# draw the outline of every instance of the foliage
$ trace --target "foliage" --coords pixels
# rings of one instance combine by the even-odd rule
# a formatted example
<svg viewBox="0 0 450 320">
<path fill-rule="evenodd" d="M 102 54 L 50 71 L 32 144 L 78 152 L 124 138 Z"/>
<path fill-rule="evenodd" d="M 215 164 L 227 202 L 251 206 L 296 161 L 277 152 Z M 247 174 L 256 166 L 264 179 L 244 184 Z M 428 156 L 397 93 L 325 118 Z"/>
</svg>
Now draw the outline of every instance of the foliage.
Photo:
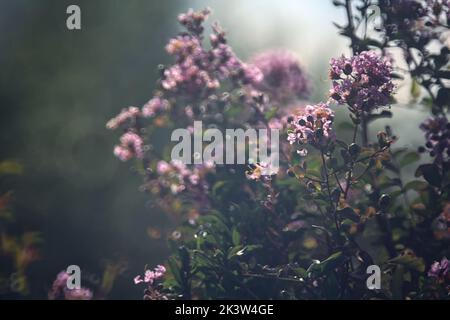
<svg viewBox="0 0 450 320">
<path fill-rule="evenodd" d="M 10 177 L 22 174 L 23 170 L 21 164 L 15 161 L 0 161 L 0 177 L 2 184 L 2 190 L 0 190 L 0 261 L 2 268 L 0 275 L 0 295 L 9 296 L 26 296 L 29 292 L 28 277 L 27 273 L 28 269 L 36 260 L 40 259 L 40 246 L 42 242 L 41 235 L 37 232 L 25 230 L 18 235 L 15 231 L 17 227 L 17 223 L 16 218 L 13 212 L 14 194 L 12 190 L 3 190 L 4 184 Z"/>
<path fill-rule="evenodd" d="M 179 20 L 185 30 L 170 41 L 166 49 L 176 62 L 170 66 L 161 66 L 161 78 L 154 96 L 143 108 L 126 108 L 106 125 L 113 130 L 121 126 L 125 131 L 114 153 L 123 161 L 135 158 L 145 179 L 142 188 L 172 217 L 177 229 L 169 241 L 173 254 L 168 260 L 164 282 L 149 281 L 147 298 L 162 299 L 225 299 L 415 299 L 448 298 L 450 287 L 448 256 L 450 234 L 449 163 L 448 87 L 449 51 L 443 40 L 448 36 L 449 6 L 448 1 L 403 1 L 337 0 L 334 5 L 347 13 L 347 25 L 337 26 L 341 35 L 349 38 L 353 56 L 333 59 L 330 63 L 331 91 L 325 102 L 292 109 L 286 101 L 299 97 L 298 86 L 289 86 L 289 81 L 307 81 L 302 77 L 292 77 L 284 66 L 292 64 L 291 55 L 288 63 L 278 63 L 281 56 L 261 55 L 256 61 L 265 67 L 260 70 L 255 62 L 245 63 L 238 59 L 227 44 L 225 33 L 214 23 L 209 46 L 205 44 L 203 24 L 210 10 L 181 14 Z M 231 165 L 189 165 L 169 161 L 170 143 L 153 142 L 170 130 L 191 126 L 195 119 L 217 128 L 283 128 L 283 136 L 280 142 L 281 166 L 277 173 L 269 176 L 261 175 L 261 168 L 271 164 Z M 427 141 L 418 151 L 395 148 L 396 136 L 390 127 L 372 137 L 368 129 L 372 123 L 392 116 L 394 80 L 406 75 L 413 77 L 411 95 L 430 107 L 433 117 L 422 125 Z M 382 270 L 382 289 L 370 290 L 366 286 L 367 266 L 378 264 Z M 351 120 L 344 125 L 353 132 L 350 138 L 334 127 L 336 120 L 332 108 L 347 108 Z M 418 166 L 413 180 L 404 178 L 404 168 L 415 164 L 428 149 L 432 162 Z M 400 49 L 409 70 L 400 70 L 401 62 L 391 56 L 390 49 Z M 266 86 L 260 83 L 283 84 L 281 101 L 277 99 L 276 85 Z M 430 52 L 430 42 L 438 43 L 439 53 Z M 425 90 L 427 96 L 421 97 L 420 88 Z M 261 63 L 262 56 L 270 60 Z"/>
</svg>

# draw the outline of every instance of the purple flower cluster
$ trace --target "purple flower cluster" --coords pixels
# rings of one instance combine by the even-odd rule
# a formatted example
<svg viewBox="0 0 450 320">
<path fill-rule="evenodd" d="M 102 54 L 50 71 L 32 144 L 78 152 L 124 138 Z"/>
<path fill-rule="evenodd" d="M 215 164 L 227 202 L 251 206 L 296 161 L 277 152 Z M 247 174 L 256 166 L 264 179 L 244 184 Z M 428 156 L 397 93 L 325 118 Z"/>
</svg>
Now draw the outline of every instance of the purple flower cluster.
<svg viewBox="0 0 450 320">
<path fill-rule="evenodd" d="M 450 264 L 449 260 L 445 257 L 443 258 L 442 258 L 440 262 L 435 261 L 431 266 L 429 271 L 428 272 L 428 276 L 434 278 L 441 280 L 445 279 L 445 277 L 449 274 L 450 268 Z"/>
<path fill-rule="evenodd" d="M 374 51 L 365 51 L 350 58 L 343 57 L 336 59 L 331 59 L 329 75 L 333 83 L 333 87 L 330 91 L 330 98 L 340 104 L 346 104 L 355 112 L 368 112 L 375 108 L 388 105 L 395 87 L 392 81 L 392 67 L 390 62 L 385 58 L 379 57 Z"/>
<path fill-rule="evenodd" d="M 158 173 L 158 182 L 161 187 L 169 189 L 174 195 L 184 190 L 189 187 L 192 188 L 199 188 L 203 190 L 207 189 L 208 185 L 204 181 L 203 176 L 214 167 L 214 164 L 207 164 L 197 165 L 191 168 L 190 168 L 178 160 L 173 160 L 169 163 L 162 160 L 157 163 L 156 173 Z"/>
<path fill-rule="evenodd" d="M 128 121 L 133 122 L 141 115 L 139 108 L 130 106 L 132 107 L 124 108 L 118 115 L 107 122 L 106 127 L 113 130 L 118 128 L 128 122 Z"/>
<path fill-rule="evenodd" d="M 436 116 L 428 119 L 419 126 L 425 133 L 425 137 L 427 141 L 425 147 L 430 151 L 430 156 L 434 157 L 437 164 L 441 164 L 449 161 L 450 157 L 450 124 L 445 116 Z"/>
<path fill-rule="evenodd" d="M 144 274 L 144 278 L 142 278 L 140 274 L 134 278 L 134 282 L 135 284 L 146 283 L 150 285 L 152 285 L 156 280 L 160 279 L 164 276 L 166 272 L 166 268 L 162 265 L 158 265 L 157 267 L 152 270 L 146 270 Z"/>
<path fill-rule="evenodd" d="M 331 140 L 335 139 L 335 134 L 332 129 L 332 125 L 334 117 L 334 113 L 325 103 L 319 103 L 318 105 L 307 105 L 302 114 L 291 121 L 293 128 L 288 134 L 288 141 L 292 144 L 296 142 L 302 145 L 306 143 L 318 148 L 327 144 Z M 300 150 L 301 155 L 306 155 L 306 150 Z"/>
<path fill-rule="evenodd" d="M 142 116 L 146 118 L 150 118 L 162 112 L 169 110 L 170 106 L 169 101 L 158 96 L 155 96 L 146 103 L 142 108 Z"/>
<path fill-rule="evenodd" d="M 252 164 L 250 169 L 246 173 L 246 177 L 250 180 L 260 181 L 261 180 L 270 180 L 272 176 L 277 174 L 278 172 L 278 168 L 275 168 L 271 163 L 267 163 L 263 162 L 262 163 L 258 163 Z"/>
<path fill-rule="evenodd" d="M 74 289 L 70 289 L 66 286 L 70 275 L 65 271 L 61 271 L 57 276 L 53 283 L 52 288 L 49 294 L 49 299 L 54 300 L 54 299 L 77 300 L 91 300 L 93 296 L 92 291 L 86 288 Z"/>
<path fill-rule="evenodd" d="M 166 47 L 166 51 L 171 55 L 175 57 L 176 63 L 163 71 L 163 75 L 161 80 L 161 84 L 164 90 L 189 97 L 199 97 L 208 95 L 216 89 L 220 87 L 220 81 L 227 78 L 244 84 L 255 83 L 262 80 L 262 74 L 256 67 L 246 64 L 239 60 L 232 50 L 230 46 L 226 44 L 225 34 L 217 24 L 213 26 L 213 32 L 210 37 L 211 49 L 206 49 L 202 43 L 203 23 L 209 15 L 209 10 L 197 12 L 191 10 L 186 13 L 179 16 L 180 23 L 187 29 L 188 33 L 182 33 L 176 37 L 170 40 Z"/>
<path fill-rule="evenodd" d="M 289 51 L 283 50 L 272 50 L 257 55 L 249 62 L 258 68 L 263 73 L 263 80 L 254 84 L 254 87 L 259 90 L 268 94 L 272 101 L 283 102 L 289 101 L 298 98 L 306 97 L 310 91 L 309 84 L 305 72 L 301 66 L 295 54 Z"/>
<path fill-rule="evenodd" d="M 380 0 L 380 7 L 381 11 L 384 15 L 385 19 L 386 35 L 391 38 L 396 38 L 400 34 L 411 34 L 416 28 L 417 20 L 424 18 L 426 15 L 427 11 L 423 4 L 414 0 Z"/>
<path fill-rule="evenodd" d="M 127 161 L 134 157 L 141 159 L 144 157 L 143 140 L 139 135 L 130 131 L 123 134 L 120 139 L 120 145 L 116 145 L 114 149 L 114 153 L 116 157 L 123 161 Z"/>
<path fill-rule="evenodd" d="M 178 16 L 178 21 L 186 28 L 189 33 L 199 36 L 203 33 L 204 28 L 203 27 L 203 23 L 208 17 L 211 12 L 210 8 L 206 8 L 200 11 L 194 11 L 193 9 L 189 9 L 186 13 L 183 13 Z"/>
<path fill-rule="evenodd" d="M 450 1 L 446 0 L 427 0 L 423 1 L 411 0 L 380 0 L 380 9 L 384 20 L 385 34 L 390 40 L 397 40 L 413 42 L 420 46 L 424 46 L 432 40 L 439 37 L 436 27 L 448 25 L 450 18 Z"/>
<path fill-rule="evenodd" d="M 107 128 L 114 129 L 124 126 L 127 131 L 120 139 L 120 144 L 114 147 L 114 154 L 123 162 L 135 157 L 142 159 L 144 155 L 143 140 L 139 135 L 142 124 L 141 118 L 154 118 L 172 109 L 170 98 L 174 95 L 196 103 L 214 95 L 214 91 L 220 87 L 222 81 L 229 80 L 233 84 L 232 88 L 240 88 L 249 84 L 255 84 L 262 80 L 263 76 L 261 72 L 256 66 L 242 62 L 235 54 L 230 46 L 226 44 L 225 34 L 217 24 L 213 25 L 210 41 L 211 47 L 206 49 L 203 43 L 203 23 L 211 12 L 207 9 L 197 12 L 191 10 L 177 17 L 186 30 L 170 40 L 166 46 L 166 51 L 175 58 L 175 63 L 163 69 L 160 81 L 161 91 L 157 93 L 140 109 L 136 107 L 124 108 L 120 114 L 108 121 Z M 192 118 L 194 111 L 188 104 L 185 108 L 187 117 Z"/>
</svg>

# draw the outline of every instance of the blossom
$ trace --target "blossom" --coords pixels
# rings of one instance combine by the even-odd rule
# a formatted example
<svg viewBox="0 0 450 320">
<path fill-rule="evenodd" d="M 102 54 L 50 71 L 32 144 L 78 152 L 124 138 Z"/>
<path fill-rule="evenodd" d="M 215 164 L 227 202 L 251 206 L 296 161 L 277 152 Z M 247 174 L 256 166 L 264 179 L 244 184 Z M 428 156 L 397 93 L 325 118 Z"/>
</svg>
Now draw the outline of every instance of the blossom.
<svg viewBox="0 0 450 320">
<path fill-rule="evenodd" d="M 206 20 L 211 12 L 211 10 L 207 8 L 200 11 L 194 11 L 193 9 L 189 9 L 186 13 L 183 13 L 178 16 L 178 20 L 180 23 L 182 25 L 190 32 L 194 34 L 200 35 L 203 31 L 202 23 Z"/>
<path fill-rule="evenodd" d="M 160 112 L 168 110 L 169 106 L 169 102 L 165 99 L 155 96 L 157 97 L 154 97 L 145 104 L 142 108 L 142 115 L 147 118 L 155 116 L 158 112 Z"/>
<path fill-rule="evenodd" d="M 390 62 L 385 58 L 379 57 L 374 51 L 365 51 L 350 58 L 342 57 L 337 59 L 333 58 L 330 62 L 330 70 L 329 74 L 333 84 L 330 93 L 331 100 L 333 100 L 340 104 L 347 104 L 352 110 L 360 112 L 363 111 L 368 112 L 375 108 L 388 105 L 390 102 L 393 91 L 395 87 L 392 81 L 392 67 Z"/>
<path fill-rule="evenodd" d="M 250 62 L 262 72 L 263 80 L 252 84 L 255 88 L 268 94 L 274 100 L 281 102 L 307 96 L 310 90 L 308 81 L 305 72 L 301 66 L 295 54 L 289 51 L 283 50 L 274 50 L 261 53 L 255 56 Z"/>
<path fill-rule="evenodd" d="M 384 31 L 389 40 L 394 39 L 401 42 L 414 43 L 415 45 L 424 46 L 432 40 L 439 38 L 438 27 L 443 26 L 450 21 L 450 1 L 446 0 L 428 0 L 424 1 L 408 0 L 381 0 L 379 7 L 384 20 Z"/>
<path fill-rule="evenodd" d="M 114 151 L 114 155 L 122 161 L 128 161 L 134 156 L 140 159 L 144 158 L 143 139 L 139 135 L 133 132 L 126 132 L 121 136 L 120 141 L 120 145 L 115 146 Z"/>
<path fill-rule="evenodd" d="M 156 265 L 158 266 L 154 269 L 155 277 L 160 278 L 166 273 L 166 268 L 162 265 Z"/>
<path fill-rule="evenodd" d="M 166 272 L 166 268 L 162 265 L 158 265 L 157 267 L 152 270 L 146 270 L 144 274 L 144 278 L 143 278 L 139 275 L 134 278 L 134 283 L 137 284 L 144 282 L 150 285 L 152 285 L 156 280 L 160 279 L 164 276 Z"/>
<path fill-rule="evenodd" d="M 428 272 L 428 276 L 434 278 L 440 279 L 441 280 L 446 277 L 449 273 L 450 269 L 450 264 L 449 260 L 445 257 L 443 257 L 440 262 L 436 261 L 432 264 L 429 271 Z"/>
<path fill-rule="evenodd" d="M 251 180 L 255 180 L 258 181 L 264 178 L 269 179 L 274 175 L 278 174 L 278 167 L 273 165 L 272 163 L 260 162 L 262 163 L 255 163 L 251 165 L 251 169 L 246 172 L 246 177 Z"/>
<path fill-rule="evenodd" d="M 163 160 L 162 160 L 157 163 L 157 170 L 158 174 L 165 174 L 169 172 L 171 168 L 170 164 Z"/>
<path fill-rule="evenodd" d="M 327 144 L 329 140 L 335 140 L 335 135 L 332 129 L 332 124 L 334 117 L 334 113 L 325 103 L 319 103 L 318 105 L 307 105 L 302 114 L 296 117 L 291 123 L 293 127 L 291 131 L 288 134 L 287 140 L 292 144 L 296 142 L 300 144 L 309 144 L 315 147 L 319 147 Z"/>
<path fill-rule="evenodd" d="M 132 107 L 125 108 L 115 117 L 111 119 L 107 122 L 106 127 L 109 129 L 117 129 L 117 128 L 125 123 L 130 120 L 130 121 L 134 120 L 138 117 L 140 116 L 140 112 L 139 108 L 131 106 Z"/>
<path fill-rule="evenodd" d="M 57 276 L 52 285 L 52 288 L 48 296 L 51 300 L 64 298 L 66 300 L 91 300 L 93 296 L 92 290 L 85 288 L 73 289 L 69 289 L 67 285 L 70 275 L 65 271 L 61 271 Z"/>
<path fill-rule="evenodd" d="M 213 32 L 210 36 L 211 48 L 205 48 L 202 42 L 204 29 L 202 25 L 208 16 L 210 11 L 206 10 L 196 12 L 189 10 L 188 12 L 180 15 L 179 18 L 180 23 L 186 28 L 188 32 L 181 33 L 174 38 L 170 39 L 166 47 L 166 51 L 171 55 L 175 57 L 175 63 L 163 70 L 163 75 L 161 81 L 161 86 L 165 91 L 172 92 L 190 97 L 206 96 L 219 87 L 222 80 L 228 79 L 236 83 L 240 82 L 246 84 L 253 82 L 259 82 L 262 78 L 262 74 L 258 68 L 253 65 L 246 64 L 237 57 L 229 45 L 226 44 L 225 34 L 217 23 L 212 26 Z"/>
<path fill-rule="evenodd" d="M 65 271 L 61 271 L 57 276 L 52 285 L 52 289 L 49 295 L 50 300 L 51 299 L 55 299 L 66 287 L 67 289 L 67 282 L 69 278 L 69 274 Z"/>
<path fill-rule="evenodd" d="M 208 185 L 204 178 L 205 174 L 214 168 L 214 164 L 207 162 L 198 165 L 188 166 L 180 160 L 173 160 L 169 163 L 163 160 L 159 160 L 156 165 L 156 171 L 159 176 L 157 181 L 162 188 L 168 188 L 173 194 L 177 194 L 189 187 L 191 191 L 195 189 L 200 191 L 203 193 L 208 187 Z"/>
<path fill-rule="evenodd" d="M 140 284 L 140 283 L 144 282 L 144 279 L 143 281 L 140 275 L 137 275 L 134 279 L 134 283 L 136 284 Z"/>
<path fill-rule="evenodd" d="M 450 157 L 450 124 L 445 116 L 441 115 L 442 116 L 436 116 L 428 119 L 419 126 L 425 133 L 425 137 L 427 141 L 425 145 L 426 149 L 428 149 L 430 153 L 430 156 L 434 157 L 437 164 L 441 164 L 449 161 Z"/>
</svg>

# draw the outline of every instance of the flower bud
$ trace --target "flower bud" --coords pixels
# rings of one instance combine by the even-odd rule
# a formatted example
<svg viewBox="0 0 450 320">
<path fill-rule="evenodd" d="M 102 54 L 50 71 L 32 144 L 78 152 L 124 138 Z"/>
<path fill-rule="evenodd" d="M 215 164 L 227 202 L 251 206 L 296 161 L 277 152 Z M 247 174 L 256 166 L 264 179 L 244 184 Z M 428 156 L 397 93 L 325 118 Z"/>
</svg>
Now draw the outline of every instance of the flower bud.
<svg viewBox="0 0 450 320">
<path fill-rule="evenodd" d="M 391 201 L 391 196 L 387 194 L 382 194 L 379 199 L 378 203 L 381 210 L 382 210 L 386 209 L 389 205 Z"/>
<path fill-rule="evenodd" d="M 350 154 L 353 158 L 356 158 L 359 154 L 361 150 L 361 148 L 358 144 L 354 143 L 352 143 L 348 148 L 348 150 Z"/>
</svg>

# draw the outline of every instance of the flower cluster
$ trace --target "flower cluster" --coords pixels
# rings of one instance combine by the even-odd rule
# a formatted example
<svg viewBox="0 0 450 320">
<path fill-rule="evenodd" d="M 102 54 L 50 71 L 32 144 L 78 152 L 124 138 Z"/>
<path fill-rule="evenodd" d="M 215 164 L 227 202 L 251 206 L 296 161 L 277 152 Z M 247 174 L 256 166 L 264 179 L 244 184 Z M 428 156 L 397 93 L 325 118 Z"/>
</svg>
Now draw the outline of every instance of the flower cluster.
<svg viewBox="0 0 450 320">
<path fill-rule="evenodd" d="M 86 288 L 74 289 L 68 289 L 67 284 L 70 275 L 65 271 L 61 271 L 57 276 L 53 283 L 52 288 L 49 294 L 49 299 L 54 300 L 54 299 L 77 300 L 91 300 L 93 296 L 92 291 Z"/>
<path fill-rule="evenodd" d="M 255 180 L 258 181 L 264 178 L 270 180 L 272 176 L 277 174 L 278 172 L 278 168 L 276 168 L 270 163 L 255 163 L 257 164 L 252 164 L 250 169 L 246 173 L 247 178 L 251 180 Z"/>
<path fill-rule="evenodd" d="M 176 63 L 162 71 L 164 72 L 161 80 L 161 84 L 164 90 L 189 97 L 197 97 L 205 96 L 220 87 L 220 79 L 229 78 L 236 82 L 246 83 L 256 83 L 262 80 L 262 73 L 254 66 L 246 64 L 239 60 L 232 50 L 230 46 L 226 44 L 225 34 L 217 24 L 213 26 L 213 32 L 210 37 L 211 49 L 206 49 L 202 43 L 203 23 L 209 15 L 209 10 L 198 12 L 190 11 L 179 16 L 179 21 L 188 31 L 188 33 L 183 33 L 170 40 L 166 47 L 166 51 L 176 59 Z"/>
<path fill-rule="evenodd" d="M 150 285 L 152 285 L 156 280 L 160 279 L 164 276 L 166 272 L 166 268 L 162 265 L 158 265 L 154 270 L 146 270 L 144 274 L 144 278 L 142 278 L 140 274 L 134 278 L 134 282 L 135 284 L 146 283 Z"/>
<path fill-rule="evenodd" d="M 118 115 L 107 122 L 106 127 L 109 129 L 116 129 L 128 122 L 128 121 L 133 122 L 141 115 L 139 108 L 130 106 L 132 107 L 124 108 Z"/>
<path fill-rule="evenodd" d="M 438 26 L 447 25 L 450 20 L 450 1 L 446 0 L 428 0 L 424 1 L 410 0 L 380 0 L 380 7 L 384 21 L 384 32 L 389 39 L 400 39 L 403 41 L 412 41 L 421 46 L 426 44 L 433 39 L 437 38 L 439 34 L 434 27 Z"/>
<path fill-rule="evenodd" d="M 114 153 L 116 157 L 123 161 L 127 161 L 134 157 L 141 159 L 144 157 L 143 139 L 137 134 L 130 131 L 123 134 L 120 139 L 120 145 L 116 145 L 114 149 Z"/>
<path fill-rule="evenodd" d="M 217 24 L 213 25 L 213 31 L 210 37 L 211 48 L 206 48 L 203 44 L 203 23 L 207 18 L 210 12 L 208 9 L 197 12 L 190 10 L 186 13 L 179 16 L 179 22 L 185 27 L 186 31 L 171 39 L 166 46 L 166 51 L 175 58 L 175 63 L 162 69 L 162 73 L 160 81 L 161 89 L 141 109 L 134 107 L 123 109 L 121 113 L 109 121 L 106 126 L 110 129 L 116 129 L 124 125 L 127 131 L 120 139 L 120 144 L 114 147 L 114 153 L 121 161 L 127 161 L 134 157 L 142 159 L 144 155 L 143 141 L 139 134 L 142 124 L 141 118 L 152 118 L 171 110 L 171 97 L 175 94 L 197 103 L 215 95 L 215 90 L 219 89 L 223 80 L 230 80 L 237 89 L 245 85 L 256 84 L 262 80 L 263 74 L 255 65 L 243 63 L 226 43 L 225 34 Z M 191 119 L 195 112 L 189 104 L 183 107 L 186 111 L 186 115 Z"/>
<path fill-rule="evenodd" d="M 161 112 L 167 111 L 170 106 L 169 101 L 158 96 L 155 96 L 146 103 L 142 108 L 142 116 L 146 118 L 150 118 L 155 116 L 156 115 Z"/>
<path fill-rule="evenodd" d="M 425 133 L 425 137 L 427 141 L 425 146 L 430 152 L 430 156 L 434 157 L 437 164 L 441 164 L 449 161 L 450 157 L 450 124 L 445 116 L 436 116 L 428 119 L 419 126 Z M 420 151 L 424 151 L 426 149 L 421 148 Z"/>
<path fill-rule="evenodd" d="M 173 160 L 169 163 L 163 160 L 162 160 L 157 163 L 156 172 L 158 175 L 158 182 L 161 187 L 170 189 L 170 190 L 174 195 L 190 187 L 193 188 L 199 188 L 205 191 L 208 187 L 203 178 L 204 175 L 214 167 L 214 165 L 208 163 L 200 165 L 196 165 L 190 168 L 181 161 L 177 160 Z"/>
<path fill-rule="evenodd" d="M 330 91 L 330 98 L 340 104 L 346 104 L 350 107 L 352 111 L 361 112 L 363 111 L 368 112 L 375 108 L 388 105 L 395 86 L 392 81 L 392 67 L 390 62 L 385 58 L 379 57 L 374 51 L 365 51 L 350 58 L 343 57 L 336 59 L 331 59 L 329 75 L 333 82 L 333 87 Z"/>
<path fill-rule="evenodd" d="M 385 31 L 387 36 L 391 38 L 396 37 L 400 34 L 408 34 L 414 32 L 417 26 L 417 20 L 424 18 L 427 13 L 427 11 L 423 4 L 413 0 L 380 0 L 380 7 L 385 16 Z"/>
<path fill-rule="evenodd" d="M 183 13 L 178 16 L 178 21 L 192 34 L 199 36 L 201 35 L 204 29 L 202 24 L 207 18 L 211 12 L 211 10 L 207 8 L 200 11 L 194 11 L 193 9 L 189 9 L 186 13 Z"/>
<path fill-rule="evenodd" d="M 334 113 L 325 103 L 320 103 L 316 105 L 309 105 L 305 108 L 303 113 L 299 116 L 292 120 L 291 125 L 292 123 L 293 129 L 288 134 L 288 141 L 292 144 L 296 142 L 301 145 L 308 144 L 318 148 L 327 144 L 331 140 L 335 139 L 335 135 L 332 129 L 332 125 L 334 117 Z"/>
<path fill-rule="evenodd" d="M 255 56 L 250 62 L 262 72 L 263 76 L 263 80 L 254 84 L 254 87 L 259 90 L 268 94 L 272 101 L 284 102 L 298 98 L 306 97 L 309 93 L 310 90 L 308 81 L 305 73 L 294 53 L 284 50 L 274 50 L 272 51 L 267 51 Z"/>
<path fill-rule="evenodd" d="M 446 276 L 450 274 L 450 263 L 449 261 L 445 256 L 440 262 L 436 261 L 432 264 L 429 271 L 428 272 L 428 276 L 434 278 L 441 280 L 444 280 Z"/>
</svg>

